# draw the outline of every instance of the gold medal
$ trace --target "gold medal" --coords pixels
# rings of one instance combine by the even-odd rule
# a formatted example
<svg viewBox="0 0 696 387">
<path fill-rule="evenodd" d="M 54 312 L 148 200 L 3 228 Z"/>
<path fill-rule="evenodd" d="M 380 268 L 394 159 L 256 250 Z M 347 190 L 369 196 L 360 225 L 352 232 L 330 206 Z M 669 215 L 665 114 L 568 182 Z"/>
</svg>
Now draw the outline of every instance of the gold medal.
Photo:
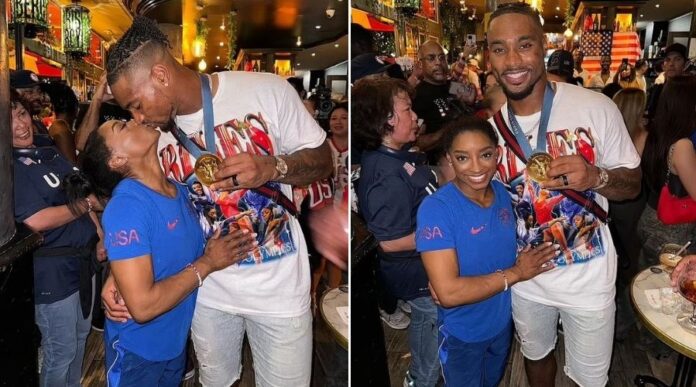
<svg viewBox="0 0 696 387">
<path fill-rule="evenodd" d="M 216 181 L 214 174 L 218 171 L 219 167 L 222 163 L 222 161 L 218 156 L 211 154 L 204 154 L 196 160 L 195 164 L 194 169 L 195 174 L 201 183 L 207 186 L 211 184 Z"/>
<path fill-rule="evenodd" d="M 550 167 L 550 164 L 553 159 L 551 155 L 543 152 L 534 153 L 534 154 L 530 156 L 526 165 L 526 170 L 529 177 L 533 180 L 539 183 L 545 181 L 549 179 L 547 173 Z"/>
</svg>

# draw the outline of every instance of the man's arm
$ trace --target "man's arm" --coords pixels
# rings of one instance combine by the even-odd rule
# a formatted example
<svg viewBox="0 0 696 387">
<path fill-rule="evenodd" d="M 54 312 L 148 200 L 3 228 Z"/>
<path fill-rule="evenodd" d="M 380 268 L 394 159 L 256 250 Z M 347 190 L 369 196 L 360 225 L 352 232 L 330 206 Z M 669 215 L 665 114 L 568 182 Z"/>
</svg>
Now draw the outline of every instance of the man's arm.
<svg viewBox="0 0 696 387">
<path fill-rule="evenodd" d="M 610 200 L 619 201 L 635 198 L 640 192 L 641 178 L 642 174 L 640 166 L 634 169 L 624 168 L 619 168 L 606 171 L 609 175 L 608 184 L 604 187 L 595 191 Z M 599 171 L 597 167 L 595 168 L 597 175 L 596 182 L 599 182 Z"/>
<path fill-rule="evenodd" d="M 298 150 L 288 155 L 279 155 L 286 163 L 288 167 L 287 174 L 282 179 L 278 179 L 279 174 L 276 168 L 276 160 L 274 156 L 264 156 L 242 153 L 227 157 L 215 175 L 217 182 L 210 187 L 215 190 L 233 190 L 243 188 L 255 188 L 261 186 L 269 181 L 276 181 L 287 184 L 300 186 L 307 185 L 313 182 L 330 176 L 333 171 L 333 164 L 329 144 L 325 141 L 319 147 Z"/>
</svg>

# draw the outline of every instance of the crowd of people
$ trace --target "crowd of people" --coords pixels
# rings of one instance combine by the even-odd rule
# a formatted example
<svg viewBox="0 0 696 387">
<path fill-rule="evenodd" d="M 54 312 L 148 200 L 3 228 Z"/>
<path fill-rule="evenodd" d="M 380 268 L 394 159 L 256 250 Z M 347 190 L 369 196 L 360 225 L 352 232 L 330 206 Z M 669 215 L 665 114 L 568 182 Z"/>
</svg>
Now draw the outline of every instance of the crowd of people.
<svg viewBox="0 0 696 387">
<path fill-rule="evenodd" d="M 600 73 L 590 75 L 582 66 L 582 48 L 553 52 L 545 64 L 546 41 L 538 12 L 525 3 L 502 4 L 490 16 L 486 39 L 487 53 L 486 73 L 480 69 L 475 46 L 465 45 L 459 54 L 446 52 L 436 40 L 420 44 L 413 70 L 379 59 L 365 34 L 352 34 L 353 44 L 362 50 L 353 61 L 352 120 L 352 182 L 355 194 L 353 209 L 359 214 L 378 243 L 376 273 L 380 314 L 385 323 L 395 329 L 407 329 L 411 359 L 403 386 L 436 386 L 442 379 L 447 386 L 497 386 L 504 373 L 514 331 L 518 337 L 529 385 L 552 385 L 559 367 L 554 354 L 560 329 L 565 337 L 564 373 L 580 386 L 606 386 L 615 336 L 619 340 L 638 324 L 627 301 L 628 283 L 638 271 L 657 263 L 659 247 L 668 242 L 684 243 L 696 239 L 696 222 L 665 226 L 654 212 L 662 186 L 669 182 L 672 194 L 696 200 L 696 78 L 687 67 L 686 47 L 676 43 L 664 49 L 663 72 L 654 84 L 646 79 L 647 62 L 622 62 L 616 75 L 610 72 L 611 57 L 602 58 Z M 677 272 L 696 256 L 687 255 Z M 448 66 L 448 55 L 457 59 Z"/>
<path fill-rule="evenodd" d="M 28 69 L 11 72 L 11 97 L 15 185 L 15 219 L 44 236 L 43 245 L 33 253 L 36 322 L 41 332 L 41 386 L 79 386 L 86 342 L 94 312 L 104 306 L 107 319 L 104 327 L 105 373 L 109 386 L 153 385 L 178 386 L 186 374 L 187 353 L 196 353 L 200 383 L 211 386 L 229 386 L 241 377 L 243 337 L 248 336 L 257 386 L 309 386 L 312 373 L 313 312 L 312 303 L 324 267 L 331 267 L 327 286 L 339 286 L 347 266 L 347 157 L 348 141 L 347 104 L 334 103 L 323 129 L 289 82 L 270 74 L 225 71 L 206 76 L 181 65 L 170 53 L 168 40 L 151 19 L 137 16 L 128 30 L 108 52 L 105 70 L 89 105 L 80 111 L 74 90 L 61 81 L 44 83 Z"/>
</svg>

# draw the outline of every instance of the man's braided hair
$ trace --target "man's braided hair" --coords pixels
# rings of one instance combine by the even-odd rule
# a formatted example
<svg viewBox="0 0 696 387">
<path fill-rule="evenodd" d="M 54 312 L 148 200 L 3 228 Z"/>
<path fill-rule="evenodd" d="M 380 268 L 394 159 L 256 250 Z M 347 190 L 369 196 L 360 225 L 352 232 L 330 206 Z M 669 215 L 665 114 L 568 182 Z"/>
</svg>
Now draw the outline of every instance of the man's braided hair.
<svg viewBox="0 0 696 387">
<path fill-rule="evenodd" d="M 141 48 L 146 45 L 153 45 L 163 50 L 169 49 L 170 45 L 166 35 L 157 27 L 157 23 L 153 20 L 143 16 L 136 16 L 131 26 L 116 44 L 108 51 L 106 64 L 107 78 L 108 84 L 113 85 L 119 78 L 119 77 L 139 63 L 148 55 L 159 50 L 146 50 Z"/>
</svg>

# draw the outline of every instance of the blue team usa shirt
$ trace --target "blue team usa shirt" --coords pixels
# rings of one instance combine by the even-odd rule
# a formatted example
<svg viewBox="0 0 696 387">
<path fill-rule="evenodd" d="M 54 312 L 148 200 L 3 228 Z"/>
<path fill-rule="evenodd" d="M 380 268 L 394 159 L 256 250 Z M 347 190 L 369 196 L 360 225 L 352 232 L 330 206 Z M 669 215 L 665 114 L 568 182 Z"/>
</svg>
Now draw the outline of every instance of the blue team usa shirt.
<svg viewBox="0 0 696 387">
<path fill-rule="evenodd" d="M 110 261 L 126 260 L 145 255 L 152 256 L 154 280 L 159 281 L 185 270 L 187 265 L 195 260 L 203 254 L 205 241 L 195 210 L 189 201 L 186 187 L 176 182 L 177 194 L 175 198 L 166 197 L 152 190 L 134 179 L 124 179 L 116 188 L 113 195 L 104 211 L 103 224 L 105 235 L 105 245 Z M 196 300 L 196 290 L 169 311 L 144 324 L 140 324 L 131 319 L 124 323 L 118 323 L 107 319 L 105 332 L 107 344 L 119 340 L 120 346 L 150 361 L 161 361 L 173 359 L 180 354 L 184 349 L 192 319 Z"/>
<path fill-rule="evenodd" d="M 416 241 L 418 251 L 423 252 L 450 249 L 456 250 L 460 276 L 476 276 L 485 275 L 514 266 L 516 257 L 515 219 L 509 194 L 501 183 L 493 180 L 492 185 L 495 196 L 494 202 L 487 208 L 483 208 L 466 197 L 453 183 L 449 183 L 424 200 L 418 211 Z M 438 307 L 438 321 L 448 333 L 465 342 L 480 342 L 494 337 L 507 327 L 511 320 L 511 293 L 507 290 L 477 303 L 450 308 Z"/>
</svg>

